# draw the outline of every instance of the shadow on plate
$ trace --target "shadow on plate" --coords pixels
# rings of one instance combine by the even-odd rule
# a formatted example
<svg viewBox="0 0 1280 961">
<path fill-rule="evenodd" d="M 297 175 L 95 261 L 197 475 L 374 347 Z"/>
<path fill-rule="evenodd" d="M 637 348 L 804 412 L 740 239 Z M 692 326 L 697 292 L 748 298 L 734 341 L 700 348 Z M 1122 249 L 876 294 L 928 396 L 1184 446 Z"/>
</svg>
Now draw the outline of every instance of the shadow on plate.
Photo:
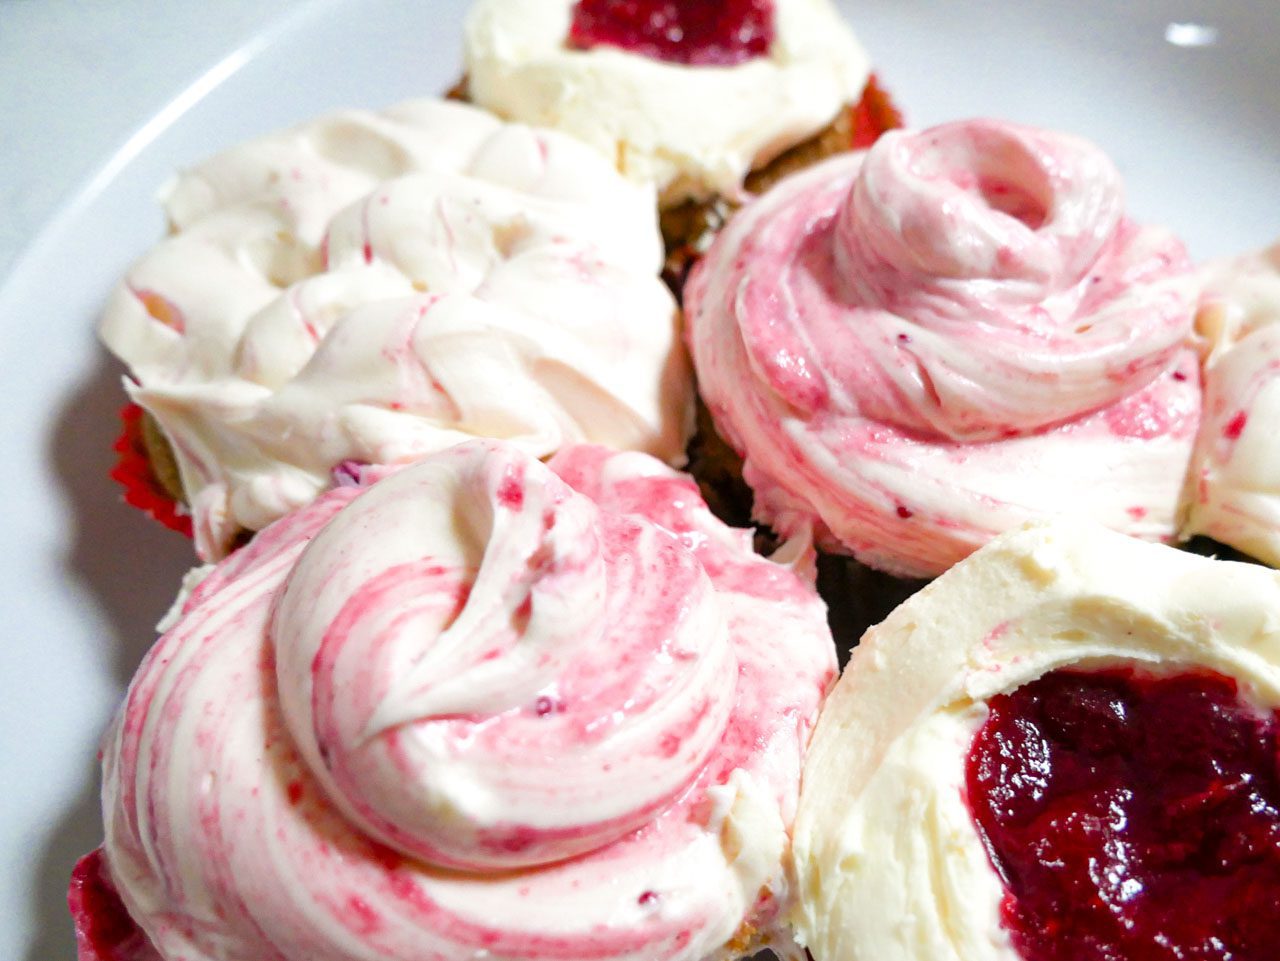
<svg viewBox="0 0 1280 961">
<path fill-rule="evenodd" d="M 74 521 L 75 539 L 64 561 L 67 575 L 91 593 L 111 631 L 101 642 L 109 648 L 112 679 L 122 692 L 155 636 L 154 625 L 172 601 L 184 572 L 196 561 L 190 543 L 122 503 L 119 487 L 107 476 L 115 457 L 111 447 L 121 428 L 117 413 L 126 400 L 120 385 L 122 369 L 103 355 L 95 369 L 66 398 L 45 452 Z M 76 801 L 64 812 L 50 812 L 51 829 L 45 841 L 33 892 L 37 933 L 25 961 L 72 961 L 76 956 L 74 931 L 66 905 L 67 886 L 75 860 L 101 843 L 102 833 L 96 761 L 86 756 L 83 767 L 84 785 Z"/>
</svg>

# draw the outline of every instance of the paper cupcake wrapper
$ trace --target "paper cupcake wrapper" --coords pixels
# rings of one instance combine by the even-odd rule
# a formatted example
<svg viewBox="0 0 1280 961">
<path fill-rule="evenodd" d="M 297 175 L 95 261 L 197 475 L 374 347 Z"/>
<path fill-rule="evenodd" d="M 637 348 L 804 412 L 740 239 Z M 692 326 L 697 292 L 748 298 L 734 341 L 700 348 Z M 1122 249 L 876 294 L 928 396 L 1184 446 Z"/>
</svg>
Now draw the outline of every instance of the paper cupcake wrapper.
<svg viewBox="0 0 1280 961">
<path fill-rule="evenodd" d="M 192 521 L 184 505 L 175 501 L 163 487 L 153 471 L 143 436 L 143 409 L 130 402 L 120 412 L 122 431 L 112 448 L 117 453 L 117 462 L 108 475 L 123 487 L 125 502 L 142 511 L 165 526 L 188 537 L 193 537 Z"/>
<path fill-rule="evenodd" d="M 78 961 L 160 961 L 160 956 L 128 913 L 106 871 L 100 848 L 79 859 L 73 871 L 68 892 L 68 907 L 75 923 Z"/>
<path fill-rule="evenodd" d="M 870 147 L 880 135 L 889 130 L 903 125 L 903 118 L 886 91 L 880 86 L 876 75 L 872 74 L 869 78 L 860 101 L 853 107 L 853 138 L 852 145 L 853 149 L 864 149 Z"/>
</svg>

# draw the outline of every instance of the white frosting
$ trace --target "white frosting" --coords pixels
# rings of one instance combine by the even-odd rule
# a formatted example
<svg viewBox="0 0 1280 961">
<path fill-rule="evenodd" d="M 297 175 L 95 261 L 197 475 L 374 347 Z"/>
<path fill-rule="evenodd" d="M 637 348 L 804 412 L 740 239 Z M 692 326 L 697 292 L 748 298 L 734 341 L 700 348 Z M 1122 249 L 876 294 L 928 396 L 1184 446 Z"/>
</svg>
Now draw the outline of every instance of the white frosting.
<svg viewBox="0 0 1280 961">
<path fill-rule="evenodd" d="M 685 961 L 726 957 L 776 935 L 791 896 L 785 863 L 798 793 L 802 752 L 837 668 L 822 603 L 800 576 L 751 552 L 750 532 L 729 529 L 711 516 L 691 481 L 645 455 L 571 446 L 544 464 L 494 441 L 471 441 L 402 468 L 364 472 L 390 475 L 370 486 L 337 488 L 271 526 L 203 578 L 137 674 L 104 749 L 105 860 L 128 912 L 168 961 L 426 961 L 440 957 L 577 961 Z"/>
<path fill-rule="evenodd" d="M 506 124 L 467 104 L 424 100 L 373 113 L 340 113 L 234 148 L 184 174 L 168 189 L 165 206 L 175 232 L 132 268 L 108 304 L 100 332 L 131 370 L 130 395 L 156 418 L 172 445 L 194 518 L 199 553 L 207 559 L 222 555 L 239 528 L 257 530 L 330 486 L 330 470 L 344 460 L 379 463 L 412 459 L 474 435 L 504 438 L 541 457 L 569 442 L 592 441 L 679 461 L 686 436 L 691 389 L 676 331 L 676 307 L 658 276 L 662 254 L 650 189 L 628 183 L 588 149 L 562 134 Z"/>
<path fill-rule="evenodd" d="M 628 177 L 657 184 L 664 205 L 715 194 L 738 195 L 747 172 L 829 125 L 842 106 L 858 102 L 869 74 L 868 58 L 830 0 L 776 0 L 776 35 L 768 55 L 728 67 L 676 65 L 602 45 L 588 50 L 571 49 L 567 43 L 575 0 L 477 0 L 467 21 L 465 50 L 469 97 L 503 117 L 567 131 L 598 148 Z"/>
<path fill-rule="evenodd" d="M 1021 961 L 999 919 L 1003 890 L 965 801 L 964 762 L 989 700 L 1061 667 L 1126 663 L 1163 673 L 1194 664 L 1237 679 L 1245 697 L 1263 704 L 1280 704 L 1280 575 L 1260 567 L 1216 561 L 1127 538 L 1090 525 L 1060 522 L 1007 533 L 938 579 L 867 633 L 825 705 L 806 760 L 794 844 L 800 899 L 795 921 L 798 940 L 824 961 Z"/>
<path fill-rule="evenodd" d="M 1188 493 L 1189 506 L 1183 533 L 1207 535 L 1275 566 L 1280 566 L 1280 242 L 1266 250 L 1241 257 L 1214 262 L 1201 269 L 1204 287 L 1196 325 L 1208 352 L 1205 362 L 1205 404 Z"/>
</svg>

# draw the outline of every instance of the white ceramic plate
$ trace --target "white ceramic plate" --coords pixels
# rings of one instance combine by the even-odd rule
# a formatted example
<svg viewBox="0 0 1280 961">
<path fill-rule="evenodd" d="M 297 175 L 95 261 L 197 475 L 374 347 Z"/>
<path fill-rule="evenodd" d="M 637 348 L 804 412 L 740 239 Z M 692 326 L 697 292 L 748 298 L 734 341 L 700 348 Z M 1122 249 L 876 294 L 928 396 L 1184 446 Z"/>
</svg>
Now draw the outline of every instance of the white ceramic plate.
<svg viewBox="0 0 1280 961">
<path fill-rule="evenodd" d="M 163 229 L 153 193 L 174 168 L 240 139 L 340 105 L 377 105 L 447 87 L 459 73 L 462 0 L 323 0 L 291 5 L 275 22 L 243 0 L 214 8 L 121 0 L 73 22 L 67 4 L 0 5 L 0 26 L 21 20 L 29 38 L 0 37 L 1 78 L 49 77 L 30 96 L 12 86 L 1 93 L 24 107 L 5 121 L 7 146 L 0 148 L 0 216 L 12 230 L 42 197 L 69 196 L 20 258 L 0 230 L 0 266 L 16 263 L 0 292 L 0 381 L 6 392 L 0 420 L 5 446 L 0 597 L 5 625 L 0 663 L 0 957 L 24 961 L 71 961 L 75 946 L 63 898 L 72 861 L 99 841 L 95 743 L 191 558 L 189 545 L 121 505 L 107 474 L 119 403 L 118 370 L 92 340 L 94 317 L 114 279 Z M 938 0 L 861 0 L 844 6 L 913 125 L 982 113 L 1072 130 L 1102 143 L 1123 169 L 1134 215 L 1178 229 L 1197 259 L 1257 247 L 1280 235 L 1280 65 L 1272 39 L 1280 33 L 1280 3 L 1254 2 L 1116 4 L 1110 0 L 979 3 Z M 81 88 L 49 68 L 43 34 L 79 55 Z M 201 24 L 206 9 L 218 9 L 218 24 Z M 173 76 L 176 64 L 190 64 L 189 76 Z M 1195 9 L 1207 20 L 1186 24 Z M 93 171 L 77 188 L 72 178 Z"/>
</svg>

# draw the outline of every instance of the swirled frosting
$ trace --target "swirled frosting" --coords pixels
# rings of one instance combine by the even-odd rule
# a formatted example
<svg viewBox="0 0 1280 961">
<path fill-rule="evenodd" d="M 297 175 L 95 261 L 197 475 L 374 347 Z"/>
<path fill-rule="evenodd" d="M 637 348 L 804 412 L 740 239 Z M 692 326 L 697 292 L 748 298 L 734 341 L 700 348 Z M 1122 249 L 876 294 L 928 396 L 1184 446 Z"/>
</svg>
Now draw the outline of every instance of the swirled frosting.
<svg viewBox="0 0 1280 961">
<path fill-rule="evenodd" d="M 1060 668 L 1131 667 L 1156 676 L 1204 669 L 1234 679 L 1248 702 L 1280 706 L 1280 575 L 1256 566 L 1216 561 L 1121 536 L 1095 526 L 1061 519 L 1004 535 L 918 593 L 865 635 L 823 710 L 806 760 L 794 844 L 798 885 L 796 929 L 801 942 L 823 961 L 1022 961 L 1000 919 L 1005 891 L 966 801 L 965 763 L 975 735 L 987 717 L 987 702 Z"/>
<path fill-rule="evenodd" d="M 467 104 L 424 100 L 382 111 L 340 113 L 231 149 L 179 176 L 164 199 L 174 233 L 132 267 L 109 303 L 100 329 L 106 344 L 130 366 L 129 394 L 158 420 L 174 450 L 203 558 L 220 557 L 240 529 L 258 530 L 330 486 L 330 471 L 344 460 L 379 463 L 412 459 L 475 435 L 505 439 L 540 457 L 580 440 L 642 450 L 674 462 L 682 456 L 691 390 L 676 332 L 676 306 L 658 276 L 662 255 L 651 190 L 628 183 L 591 151 L 562 134 L 504 123 Z"/>
<path fill-rule="evenodd" d="M 645 455 L 578 446 L 561 451 L 546 465 L 508 446 L 473 440 L 398 470 L 369 487 L 340 487 L 268 528 L 200 582 L 135 678 L 104 752 L 105 857 L 111 880 L 131 915 L 164 958 L 188 961 L 481 958 L 497 959 L 696 959 L 726 956 L 768 940 L 791 895 L 784 870 L 804 748 L 836 663 L 821 601 L 793 570 L 751 553 L 749 532 L 729 529 L 710 516 L 691 481 Z"/>
<path fill-rule="evenodd" d="M 996 534 L 1028 519 L 1066 511 L 1145 538 L 1171 538 L 1200 408 L 1198 363 L 1189 345 L 1195 287 L 1183 246 L 1166 232 L 1137 226 L 1123 216 L 1119 174 L 1099 149 L 1074 137 L 991 121 L 969 121 L 918 132 L 891 132 L 866 153 L 837 157 L 789 179 L 738 214 L 694 272 L 684 294 L 699 385 L 719 430 L 745 457 L 744 475 L 756 494 L 755 513 L 785 533 L 813 522 L 825 544 L 896 574 L 934 576 Z"/>
<path fill-rule="evenodd" d="M 1204 366 L 1205 396 L 1204 412 L 1196 450 L 1185 533 L 1204 534 L 1246 552 L 1273 566 L 1280 566 L 1280 248 L 1279 244 L 1260 252 L 1207 264 L 1202 270 L 1204 286 L 1196 324 L 1208 351 Z"/>
<path fill-rule="evenodd" d="M 869 75 L 868 58 L 830 0 L 775 0 L 774 37 L 767 54 L 730 66 L 694 66 L 669 62 L 607 46 L 576 50 L 568 42 L 575 0 L 477 0 L 466 26 L 466 64 L 470 99 L 504 117 L 564 130 L 595 146 L 632 179 L 656 183 L 664 206 L 717 194 L 738 196 L 747 172 L 828 126 L 843 106 L 858 102 Z"/>
</svg>

